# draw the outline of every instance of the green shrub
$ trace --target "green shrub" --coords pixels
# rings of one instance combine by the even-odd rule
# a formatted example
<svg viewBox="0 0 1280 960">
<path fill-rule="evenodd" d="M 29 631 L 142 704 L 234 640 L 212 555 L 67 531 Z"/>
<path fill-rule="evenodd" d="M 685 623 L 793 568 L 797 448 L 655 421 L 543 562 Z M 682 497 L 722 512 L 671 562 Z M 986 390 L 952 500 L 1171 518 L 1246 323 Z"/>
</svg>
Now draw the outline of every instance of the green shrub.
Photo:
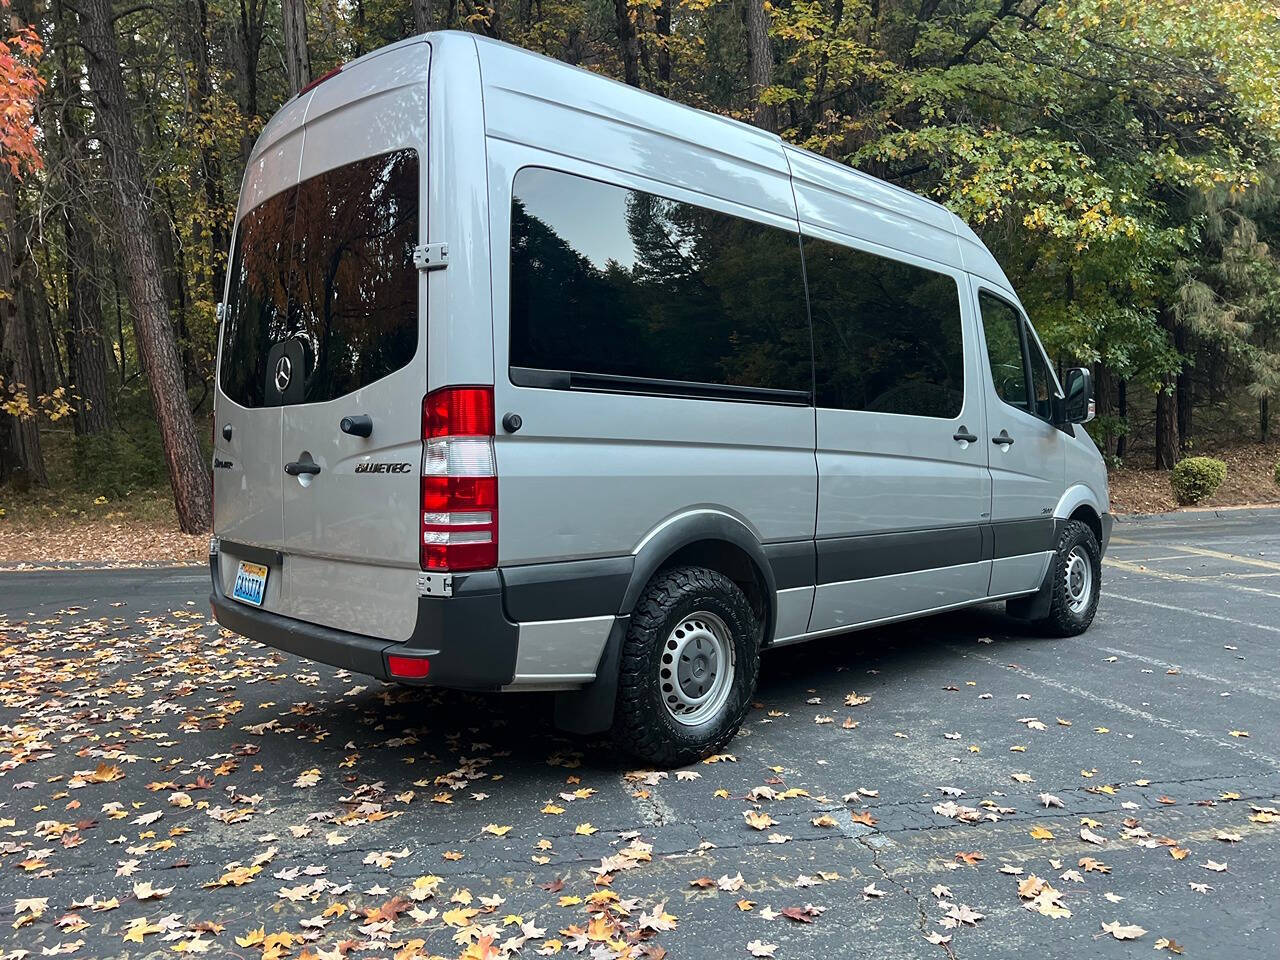
<svg viewBox="0 0 1280 960">
<path fill-rule="evenodd" d="M 1222 461 L 1211 457 L 1198 456 L 1185 459 L 1176 464 L 1171 475 L 1171 487 L 1179 503 L 1186 505 L 1195 504 L 1212 495 L 1225 479 L 1227 474 L 1227 465 Z"/>
</svg>

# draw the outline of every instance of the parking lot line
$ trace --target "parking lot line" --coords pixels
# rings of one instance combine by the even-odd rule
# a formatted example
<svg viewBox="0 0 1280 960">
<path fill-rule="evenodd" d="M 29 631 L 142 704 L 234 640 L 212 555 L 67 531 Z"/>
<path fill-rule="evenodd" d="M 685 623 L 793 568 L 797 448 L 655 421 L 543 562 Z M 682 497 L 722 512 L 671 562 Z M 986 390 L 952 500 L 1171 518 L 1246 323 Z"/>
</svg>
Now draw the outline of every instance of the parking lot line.
<svg viewBox="0 0 1280 960">
<path fill-rule="evenodd" d="M 1108 598 L 1113 598 L 1181 613 L 1184 613 L 1265 631 L 1280 633 L 1280 627 L 1255 623 L 1223 615 L 1124 595 L 1104 588 L 1103 597 Z"/>
<path fill-rule="evenodd" d="M 1186 554 L 1224 560 L 1263 568 L 1274 571 L 1280 572 L 1280 563 L 1205 548 L 1179 545 L 1165 545 L 1170 549 Z"/>
<path fill-rule="evenodd" d="M 1216 676 L 1179 665 L 1118 648 L 1106 646 L 1096 646 L 1097 650 L 1143 663 L 1153 667 L 1176 671 L 1178 675 L 1186 676 L 1190 678 L 1228 686 L 1234 691 L 1241 691 L 1260 698 L 1280 702 L 1280 694 L 1274 689 L 1266 689 L 1249 684 Z"/>
<path fill-rule="evenodd" d="M 1242 585 L 1224 582 L 1222 575 L 1194 576 L 1158 570 L 1108 557 L 1103 560 L 1104 565 L 1128 572 L 1178 582 L 1187 582 L 1205 584 L 1216 584 L 1222 588 L 1280 599 L 1280 593 Z"/>
<path fill-rule="evenodd" d="M 1210 742 L 1280 770 L 1280 759 L 1244 746 L 1237 742 L 1229 742 L 1214 735 L 1205 733 L 1195 728 L 1183 726 L 1170 719 L 1159 716 L 1110 697 L 1105 696 L 1033 671 L 1024 666 L 1013 667 L 1000 659 L 949 644 L 954 651 L 962 655 L 1002 669 L 1081 699 L 1092 701 L 1114 711 L 1167 729 L 1189 738 Z"/>
</svg>

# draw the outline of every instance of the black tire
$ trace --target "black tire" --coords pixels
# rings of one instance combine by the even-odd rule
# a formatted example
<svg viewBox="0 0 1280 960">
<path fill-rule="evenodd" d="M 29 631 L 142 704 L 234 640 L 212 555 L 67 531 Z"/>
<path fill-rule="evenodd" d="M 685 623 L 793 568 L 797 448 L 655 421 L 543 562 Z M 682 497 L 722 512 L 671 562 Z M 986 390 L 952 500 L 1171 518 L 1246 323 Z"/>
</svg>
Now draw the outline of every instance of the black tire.
<svg viewBox="0 0 1280 960">
<path fill-rule="evenodd" d="M 631 616 L 628 632 L 622 646 L 619 682 L 612 733 L 618 746 L 638 759 L 660 767 L 684 766 L 721 750 L 737 732 L 749 708 L 760 670 L 756 619 L 742 590 L 721 573 L 701 567 L 685 566 L 661 571 L 650 581 Z M 676 719 L 666 702 L 673 694 L 664 692 L 663 686 L 671 683 L 662 677 L 664 653 L 670 658 L 668 642 L 683 623 L 696 621 L 699 613 L 710 613 L 727 628 L 733 653 L 732 676 L 722 705 L 704 719 L 691 725 Z M 665 670 L 672 670 L 669 658 Z"/>
<path fill-rule="evenodd" d="M 1063 526 L 1059 534 L 1052 563 L 1052 584 L 1051 605 L 1047 616 L 1035 622 L 1035 626 L 1048 635 L 1058 637 L 1071 637 L 1084 633 L 1093 621 L 1099 600 L 1101 583 L 1101 556 L 1096 536 L 1086 523 L 1070 519 Z M 1090 596 L 1084 605 L 1080 606 L 1072 595 L 1069 581 L 1072 553 L 1082 554 L 1088 565 L 1090 577 Z"/>
</svg>

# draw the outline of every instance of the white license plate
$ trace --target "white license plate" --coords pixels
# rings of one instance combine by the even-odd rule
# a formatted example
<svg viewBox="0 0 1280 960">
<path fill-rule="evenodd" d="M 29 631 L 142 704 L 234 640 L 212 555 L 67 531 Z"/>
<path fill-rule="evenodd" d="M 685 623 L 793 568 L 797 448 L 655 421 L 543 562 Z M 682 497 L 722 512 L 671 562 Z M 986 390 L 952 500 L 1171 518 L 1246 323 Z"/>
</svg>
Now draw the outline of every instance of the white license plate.
<svg viewBox="0 0 1280 960">
<path fill-rule="evenodd" d="M 232 593 L 233 598 L 252 605 L 261 606 L 265 595 L 265 589 L 268 572 L 267 566 L 245 562 L 241 561 L 238 566 Z"/>
</svg>

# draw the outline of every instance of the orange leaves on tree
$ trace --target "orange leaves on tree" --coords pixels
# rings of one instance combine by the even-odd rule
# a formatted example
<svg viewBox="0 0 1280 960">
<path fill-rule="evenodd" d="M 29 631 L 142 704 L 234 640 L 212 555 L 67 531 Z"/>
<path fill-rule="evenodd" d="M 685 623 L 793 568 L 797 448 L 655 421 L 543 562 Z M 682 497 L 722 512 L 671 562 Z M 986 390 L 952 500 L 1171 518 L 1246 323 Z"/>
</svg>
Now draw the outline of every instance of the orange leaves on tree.
<svg viewBox="0 0 1280 960">
<path fill-rule="evenodd" d="M 43 44 L 33 28 L 15 21 L 7 37 L 0 32 L 0 160 L 15 177 L 27 170 L 39 169 L 42 162 L 36 145 L 35 102 L 45 82 L 38 72 L 38 61 L 43 52 Z M 0 0 L 0 13 L 8 10 L 10 0 Z"/>
</svg>

